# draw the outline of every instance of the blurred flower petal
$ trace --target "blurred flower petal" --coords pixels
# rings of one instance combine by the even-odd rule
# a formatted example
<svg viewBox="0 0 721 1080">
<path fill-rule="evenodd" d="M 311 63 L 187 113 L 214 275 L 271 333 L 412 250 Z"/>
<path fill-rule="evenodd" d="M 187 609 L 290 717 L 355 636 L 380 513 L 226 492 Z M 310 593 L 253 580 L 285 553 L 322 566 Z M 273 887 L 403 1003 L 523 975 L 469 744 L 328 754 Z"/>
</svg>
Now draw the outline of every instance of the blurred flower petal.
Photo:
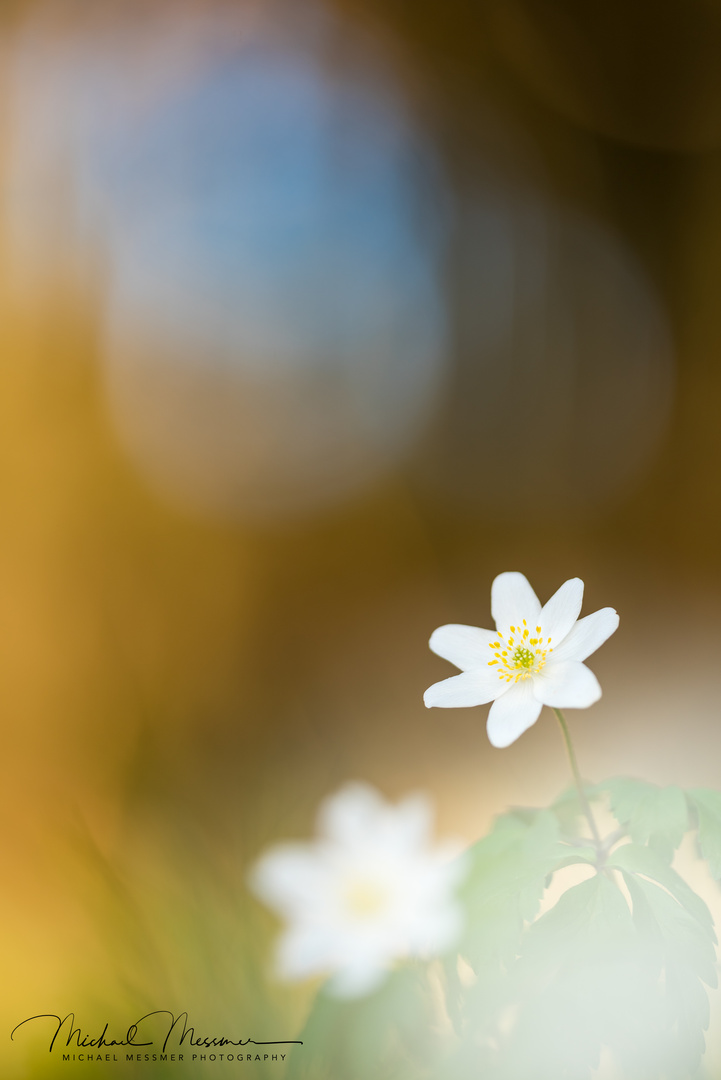
<svg viewBox="0 0 721 1080">
<path fill-rule="evenodd" d="M 262 855 L 249 874 L 249 886 L 287 922 L 278 945 L 277 970 L 282 978 L 295 979 L 325 971 L 331 978 L 327 990 L 340 996 L 360 996 L 379 986 L 393 962 L 408 956 L 427 956 L 450 946 L 462 928 L 461 911 L 453 892 L 466 868 L 462 859 L 449 868 L 445 849 L 429 844 L 430 804 L 424 796 L 412 796 L 393 807 L 368 785 L 351 783 L 323 803 L 319 815 L 319 840 L 309 844 L 274 848 Z"/>
</svg>

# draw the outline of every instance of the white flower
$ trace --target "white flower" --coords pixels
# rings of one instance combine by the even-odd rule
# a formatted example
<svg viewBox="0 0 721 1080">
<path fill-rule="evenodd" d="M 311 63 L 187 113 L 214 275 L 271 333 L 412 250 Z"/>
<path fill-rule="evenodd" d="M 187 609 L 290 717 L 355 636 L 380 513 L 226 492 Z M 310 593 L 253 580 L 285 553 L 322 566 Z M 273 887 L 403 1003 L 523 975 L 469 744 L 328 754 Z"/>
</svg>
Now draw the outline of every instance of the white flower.
<svg viewBox="0 0 721 1080">
<path fill-rule="evenodd" d="M 601 697 L 601 689 L 594 674 L 583 663 L 618 627 L 619 617 L 613 608 L 605 608 L 578 620 L 583 598 L 583 582 L 577 578 L 566 581 L 543 607 L 523 574 L 509 571 L 495 578 L 491 592 L 491 611 L 497 627 L 496 632 L 464 625 L 444 625 L 433 632 L 429 644 L 433 651 L 462 669 L 462 673 L 432 685 L 423 696 L 426 706 L 461 707 L 492 703 L 487 722 L 488 737 L 495 747 L 507 747 L 536 722 L 543 705 L 559 708 L 587 708 Z"/>
<path fill-rule="evenodd" d="M 428 846 L 433 808 L 423 795 L 413 795 L 392 806 L 367 784 L 350 783 L 320 805 L 317 838 L 313 843 L 286 843 L 265 852 L 252 869 L 249 884 L 253 891 L 288 923 L 277 945 L 276 968 L 279 977 L 291 980 L 323 973 L 333 975 L 327 989 L 338 996 L 353 997 L 370 992 L 382 982 L 391 963 L 398 958 L 437 954 L 452 945 L 461 930 L 461 912 L 452 892 L 465 871 L 462 860 L 452 858 L 456 848 Z"/>
</svg>

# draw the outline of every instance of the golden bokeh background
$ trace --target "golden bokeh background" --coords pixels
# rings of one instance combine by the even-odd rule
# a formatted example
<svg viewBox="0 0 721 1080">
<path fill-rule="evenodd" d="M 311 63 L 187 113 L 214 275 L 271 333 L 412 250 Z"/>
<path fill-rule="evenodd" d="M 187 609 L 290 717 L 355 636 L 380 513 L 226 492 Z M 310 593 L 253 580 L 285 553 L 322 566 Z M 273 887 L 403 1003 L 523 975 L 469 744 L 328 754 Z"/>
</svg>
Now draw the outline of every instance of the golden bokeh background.
<svg viewBox="0 0 721 1080">
<path fill-rule="evenodd" d="M 446 621 L 488 626 L 490 581 L 504 569 L 526 572 L 543 602 L 569 576 L 586 581 L 585 613 L 610 604 L 621 612 L 620 630 L 591 662 L 605 693 L 594 709 L 569 715 L 583 772 L 593 779 L 624 773 L 666 784 L 721 786 L 719 694 L 721 551 L 721 7 L 712 0 L 633 5 L 499 0 L 406 3 L 370 0 L 72 2 L 29 0 L 3 6 L 0 163 L 0 669 L 4 954 L 2 1076 L 55 1076 L 39 1039 L 8 1040 L 10 1029 L 27 1015 L 74 1011 L 91 1028 L 154 1008 L 187 1009 L 204 1029 L 295 1033 L 309 992 L 277 985 L 266 975 L 273 923 L 246 894 L 245 868 L 268 842 L 309 835 L 318 801 L 348 778 L 369 779 L 392 798 L 422 787 L 436 798 L 439 832 L 474 840 L 508 804 L 541 805 L 569 784 L 563 746 L 549 714 L 507 751 L 489 747 L 484 710 L 425 710 L 422 690 L 453 670 L 426 649 L 431 630 Z"/>
</svg>

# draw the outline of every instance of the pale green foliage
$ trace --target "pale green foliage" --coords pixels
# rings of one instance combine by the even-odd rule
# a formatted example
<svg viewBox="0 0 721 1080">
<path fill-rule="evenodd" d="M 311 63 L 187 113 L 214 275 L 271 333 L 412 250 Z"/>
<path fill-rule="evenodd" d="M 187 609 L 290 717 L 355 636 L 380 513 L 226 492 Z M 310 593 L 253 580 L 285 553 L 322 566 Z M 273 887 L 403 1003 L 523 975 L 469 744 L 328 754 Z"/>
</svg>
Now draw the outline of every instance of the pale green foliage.
<svg viewBox="0 0 721 1080">
<path fill-rule="evenodd" d="M 721 792 L 709 789 L 694 789 L 688 792 L 689 801 L 697 816 L 699 844 L 702 854 L 708 861 L 710 870 L 714 878 L 721 879 Z"/>
<path fill-rule="evenodd" d="M 698 827 L 699 845 L 715 877 L 721 877 L 721 793 L 707 790 L 684 791 L 618 778 L 586 789 L 590 800 L 610 808 L 619 825 L 597 845 L 590 839 L 577 792 L 567 792 L 547 809 L 515 809 L 497 819 L 491 832 L 466 853 L 469 869 L 459 895 L 466 913 L 465 931 L 456 949 L 439 962 L 409 965 L 394 972 L 380 991 L 362 1002 L 338 1002 L 320 993 L 303 1036 L 305 1046 L 293 1055 L 289 1080 L 392 1080 L 591 1080 L 593 1070 L 609 1055 L 627 1080 L 675 1080 L 699 1074 L 710 1013 L 706 987 L 717 986 L 715 935 L 709 908 L 672 866 L 673 854 L 687 830 Z M 557 878 L 570 883 L 552 906 L 540 913 L 545 889 L 561 869 L 577 864 L 585 880 Z"/>
<path fill-rule="evenodd" d="M 419 1078 L 425 1076 L 425 1063 L 433 1054 L 433 1004 L 430 986 L 424 968 L 409 964 L 393 973 L 377 992 L 366 998 L 346 1000 L 333 997 L 321 991 L 315 1001 L 305 1026 L 299 1036 L 304 1046 L 291 1055 L 286 1080 L 388 1080 L 398 1077 Z"/>
<path fill-rule="evenodd" d="M 610 797 L 610 807 L 620 824 L 626 827 L 632 840 L 640 844 L 648 844 L 656 848 L 670 860 L 688 828 L 689 812 L 684 794 L 680 788 L 673 786 L 660 788 L 650 783 L 622 778 L 607 781 L 603 787 Z"/>
<path fill-rule="evenodd" d="M 507 815 L 498 819 L 492 833 L 470 849 L 470 870 L 460 894 L 466 910 L 474 913 L 474 917 L 467 920 L 465 932 L 458 949 L 476 969 L 491 961 L 508 961 L 516 955 L 525 922 L 531 921 L 537 913 L 547 879 L 566 852 L 560 841 L 557 821 L 549 811 L 541 811 L 528 824 L 515 815 Z"/>
</svg>

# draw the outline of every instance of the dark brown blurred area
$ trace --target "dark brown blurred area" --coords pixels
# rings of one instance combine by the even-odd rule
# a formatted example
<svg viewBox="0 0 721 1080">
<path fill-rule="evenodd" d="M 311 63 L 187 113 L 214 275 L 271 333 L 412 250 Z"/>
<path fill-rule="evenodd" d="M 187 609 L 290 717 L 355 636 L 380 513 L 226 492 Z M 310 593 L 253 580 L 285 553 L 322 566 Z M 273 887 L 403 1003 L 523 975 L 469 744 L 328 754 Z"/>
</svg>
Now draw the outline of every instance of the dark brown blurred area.
<svg viewBox="0 0 721 1080">
<path fill-rule="evenodd" d="M 721 7 L 715 3 L 22 4 L 4 6 L 2 213 L 0 222 L 0 700 L 4 714 L 3 841 L 12 878 L 2 893 L 4 925 L 10 927 L 8 1020 L 71 990 L 137 999 L 189 985 L 209 1001 L 215 972 L 200 971 L 189 926 L 235 934 L 232 914 L 244 905 L 244 865 L 278 835 L 307 835 L 318 800 L 347 778 L 368 778 L 391 796 L 426 787 L 438 801 L 439 827 L 470 839 L 509 803 L 539 804 L 569 782 L 559 736 L 546 716 L 508 751 L 492 750 L 485 737 L 485 709 L 426 711 L 423 690 L 452 670 L 426 648 L 436 626 L 455 621 L 488 627 L 492 577 L 505 570 L 522 570 L 544 602 L 567 577 L 586 581 L 584 613 L 611 605 L 621 613 L 621 629 L 590 663 L 605 690 L 598 706 L 570 715 L 582 768 L 590 778 L 626 772 L 662 783 L 719 786 L 720 729 L 717 690 L 721 598 Z M 132 905 L 158 953 L 146 970 L 118 928 Z M 235 983 L 247 944 L 239 936 L 228 957 L 216 939 L 225 996 L 249 994 Z"/>
</svg>

